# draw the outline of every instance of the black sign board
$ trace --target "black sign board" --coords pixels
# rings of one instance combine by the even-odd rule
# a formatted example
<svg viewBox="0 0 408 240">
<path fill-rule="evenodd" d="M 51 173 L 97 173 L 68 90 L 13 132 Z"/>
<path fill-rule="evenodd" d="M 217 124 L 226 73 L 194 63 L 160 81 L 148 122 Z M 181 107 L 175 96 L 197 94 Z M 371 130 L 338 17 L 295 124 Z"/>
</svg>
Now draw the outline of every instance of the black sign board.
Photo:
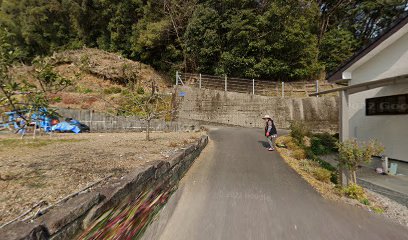
<svg viewBox="0 0 408 240">
<path fill-rule="evenodd" d="M 397 95 L 381 97 L 366 99 L 366 115 L 368 116 L 383 115 L 395 115 L 408 114 L 408 94 L 404 94 L 400 95 Z"/>
</svg>

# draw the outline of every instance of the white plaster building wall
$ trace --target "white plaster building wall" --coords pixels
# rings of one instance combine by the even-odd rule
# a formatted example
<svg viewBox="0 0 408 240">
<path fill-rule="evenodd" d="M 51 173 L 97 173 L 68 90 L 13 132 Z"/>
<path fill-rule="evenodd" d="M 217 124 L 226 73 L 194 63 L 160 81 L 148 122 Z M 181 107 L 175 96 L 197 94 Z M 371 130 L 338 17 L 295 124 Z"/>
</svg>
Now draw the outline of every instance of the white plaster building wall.
<svg viewBox="0 0 408 240">
<path fill-rule="evenodd" d="M 362 140 L 377 139 L 385 146 L 386 150 L 385 154 L 392 158 L 401 160 L 408 161 L 408 115 L 366 116 L 365 109 L 365 99 L 370 98 L 408 93 L 408 84 L 398 84 L 371 90 L 351 95 L 350 96 L 350 106 L 349 111 L 350 123 L 350 137 Z M 408 74 L 408 34 L 405 35 L 376 55 L 370 60 L 353 71 L 351 83 L 352 85 L 396 76 Z"/>
</svg>

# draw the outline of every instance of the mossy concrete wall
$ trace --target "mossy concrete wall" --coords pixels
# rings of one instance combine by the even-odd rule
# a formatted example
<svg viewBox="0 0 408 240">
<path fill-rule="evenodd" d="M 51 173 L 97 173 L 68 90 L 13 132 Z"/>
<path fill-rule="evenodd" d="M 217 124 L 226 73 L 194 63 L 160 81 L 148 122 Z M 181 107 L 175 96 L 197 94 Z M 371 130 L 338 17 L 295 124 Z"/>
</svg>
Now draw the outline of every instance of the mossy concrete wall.
<svg viewBox="0 0 408 240">
<path fill-rule="evenodd" d="M 290 98 L 268 97 L 238 93 L 186 87 L 177 87 L 176 92 L 177 118 L 183 120 L 191 120 L 216 124 L 229 125 L 259 128 L 265 126 L 262 117 L 266 114 L 271 115 L 279 129 L 288 129 L 292 121 L 303 121 L 313 129 L 319 131 L 328 130 L 337 131 L 339 119 L 339 99 L 336 97 Z"/>
</svg>

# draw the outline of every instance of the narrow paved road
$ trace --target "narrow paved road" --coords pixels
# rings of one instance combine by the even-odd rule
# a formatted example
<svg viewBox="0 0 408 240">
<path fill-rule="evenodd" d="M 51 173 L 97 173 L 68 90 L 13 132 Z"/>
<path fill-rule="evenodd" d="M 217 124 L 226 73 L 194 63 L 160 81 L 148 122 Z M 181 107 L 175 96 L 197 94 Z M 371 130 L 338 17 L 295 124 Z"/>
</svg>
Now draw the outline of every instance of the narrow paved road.
<svg viewBox="0 0 408 240">
<path fill-rule="evenodd" d="M 269 152 L 264 148 L 262 132 L 257 130 L 237 128 L 224 128 L 210 132 L 211 143 L 197 160 L 181 182 L 179 188 L 171 198 L 156 220 L 146 231 L 144 239 L 182 240 L 243 239 L 269 240 L 274 239 L 372 239 L 408 239 L 408 228 L 393 223 L 381 216 L 345 204 L 333 202 L 324 199 L 287 165 L 278 154 Z"/>
</svg>

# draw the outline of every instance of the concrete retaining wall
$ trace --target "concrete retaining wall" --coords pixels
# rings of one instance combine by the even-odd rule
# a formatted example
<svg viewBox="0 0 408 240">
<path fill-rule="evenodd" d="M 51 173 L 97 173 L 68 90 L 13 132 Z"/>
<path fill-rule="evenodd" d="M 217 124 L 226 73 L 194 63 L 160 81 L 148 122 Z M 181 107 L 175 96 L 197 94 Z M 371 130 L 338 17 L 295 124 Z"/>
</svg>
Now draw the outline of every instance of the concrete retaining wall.
<svg viewBox="0 0 408 240">
<path fill-rule="evenodd" d="M 90 110 L 68 109 L 59 109 L 58 112 L 62 117 L 61 121 L 66 118 L 73 118 L 89 126 L 92 132 L 119 132 L 124 131 L 141 132 L 147 130 L 147 122 L 137 117 L 132 117 L 114 116 L 104 113 L 97 112 Z M 167 122 L 163 120 L 152 120 L 150 128 L 153 131 L 175 132 L 179 131 L 194 130 L 199 128 L 199 125 L 191 121 Z"/>
<path fill-rule="evenodd" d="M 95 220 L 105 212 L 110 209 L 129 199 L 133 199 L 141 193 L 149 189 L 161 186 L 165 181 L 169 186 L 167 187 L 174 187 L 183 176 L 208 143 L 208 137 L 206 136 L 194 143 L 183 150 L 180 150 L 164 160 L 159 160 L 138 168 L 130 174 L 120 179 L 110 181 L 109 183 L 96 188 L 89 192 L 81 194 L 54 208 L 42 216 L 30 223 L 18 222 L 7 226 L 0 230 L 0 239 L 5 240 L 36 239 L 74 239 Z"/>
<path fill-rule="evenodd" d="M 178 110 L 177 115 L 179 119 L 186 120 L 192 120 L 211 123 L 233 125 L 247 127 L 263 127 L 264 123 L 261 118 L 266 114 L 272 115 L 278 128 L 288 129 L 291 121 L 303 121 L 314 130 L 338 130 L 339 112 L 339 100 L 337 97 L 317 98 L 288 98 L 268 97 L 238 93 L 186 87 L 178 87 L 176 90 L 176 102 Z"/>
</svg>

